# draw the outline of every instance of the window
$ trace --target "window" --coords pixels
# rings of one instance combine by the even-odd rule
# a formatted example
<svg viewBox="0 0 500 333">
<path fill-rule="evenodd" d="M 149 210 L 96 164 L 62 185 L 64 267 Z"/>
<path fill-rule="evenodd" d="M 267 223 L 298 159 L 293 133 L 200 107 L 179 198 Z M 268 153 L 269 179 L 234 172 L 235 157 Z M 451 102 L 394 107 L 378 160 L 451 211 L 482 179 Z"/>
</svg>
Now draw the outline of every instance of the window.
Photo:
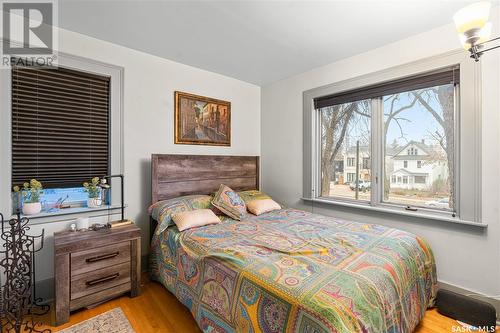
<svg viewBox="0 0 500 333">
<path fill-rule="evenodd" d="M 321 97 L 314 99 L 315 109 L 319 116 L 321 137 L 321 196 L 334 199 L 351 200 L 373 204 L 407 207 L 414 209 L 423 208 L 436 211 L 455 211 L 455 153 L 457 97 L 458 93 L 460 73 L 458 68 L 452 67 L 443 70 L 401 79 L 378 85 Z M 347 167 L 344 184 L 333 180 L 342 179 L 333 166 L 336 159 L 345 159 Z M 380 185 L 367 187 L 371 191 L 362 191 L 359 181 L 370 182 L 373 174 L 380 176 Z M 382 169 L 377 165 L 376 170 L 372 170 L 372 155 L 380 153 L 375 159 L 381 162 Z M 433 203 L 445 200 L 449 205 L 437 205 Z M 422 170 L 422 160 L 430 167 Z M 372 126 L 373 121 L 381 126 Z M 371 129 L 377 129 L 375 133 Z"/>
<path fill-rule="evenodd" d="M 481 114 L 482 78 L 477 67 L 464 52 L 458 50 L 410 63 L 304 91 L 303 96 L 303 199 L 316 200 L 336 206 L 357 207 L 356 214 L 372 209 L 390 214 L 418 216 L 427 220 L 441 220 L 463 222 L 482 222 L 482 127 Z M 338 105 L 352 103 L 369 100 L 371 128 L 368 152 L 371 162 L 369 176 L 360 165 L 358 178 L 370 180 L 367 200 L 349 198 L 337 196 L 328 196 L 322 193 L 322 184 L 326 184 L 323 172 L 324 163 L 321 146 L 326 140 L 320 118 L 321 110 Z M 415 125 L 418 117 L 433 118 L 438 124 L 447 123 L 443 130 L 438 127 L 432 132 L 427 131 L 437 123 L 422 123 L 421 128 Z M 390 106 L 383 100 L 394 96 L 394 110 L 404 108 L 393 119 L 389 119 Z M 440 149 L 427 152 L 425 146 L 435 146 L 444 144 L 448 153 L 439 157 L 435 155 Z M 412 105 L 404 106 L 405 99 L 430 89 Z M 356 173 L 356 167 L 347 167 L 347 156 L 338 155 L 336 159 L 344 161 L 344 171 Z M 398 188 L 397 177 L 408 175 L 407 189 Z M 438 102 L 444 104 L 447 111 L 453 106 L 453 118 L 448 118 L 452 113 L 436 107 Z M 401 126 L 406 139 L 393 135 L 399 131 L 397 121 Z M 337 182 L 332 180 L 333 185 L 347 183 L 345 174 Z M 411 123 L 405 120 L 409 112 L 412 116 Z M 442 92 L 453 87 L 453 93 L 446 94 Z M 336 133 L 342 133 L 343 126 L 338 126 Z M 403 160 L 408 161 L 408 168 L 404 169 Z M 360 162 L 364 156 L 360 145 Z M 421 161 L 421 168 L 417 168 L 417 160 Z M 432 110 L 443 112 L 432 115 Z M 434 94 L 440 88 L 441 95 Z M 448 125 L 454 123 L 453 129 Z"/>
<path fill-rule="evenodd" d="M 71 187 L 69 188 L 54 188 L 44 189 L 43 198 L 43 202 L 47 205 L 46 209 L 49 210 L 52 208 L 50 206 L 59 201 L 64 200 L 64 204 L 67 205 L 74 206 L 81 205 L 81 203 L 86 201 L 89 195 L 84 191 L 83 187 Z"/>
<path fill-rule="evenodd" d="M 449 207 L 440 204 L 439 209 L 454 210 L 453 179 L 448 176 L 454 174 L 454 150 L 453 145 L 455 133 L 455 102 L 456 86 L 453 82 L 420 89 L 404 91 L 383 96 L 384 127 L 386 142 L 391 142 L 395 151 L 386 148 L 385 165 L 386 178 L 390 176 L 392 170 L 397 171 L 400 158 L 410 158 L 412 167 L 408 169 L 409 161 L 403 160 L 403 168 L 411 172 L 415 179 L 414 186 L 395 186 L 389 185 L 384 188 L 384 202 L 437 209 L 434 202 L 449 197 Z M 421 160 L 414 161 L 417 154 L 420 158 L 424 157 L 430 168 L 429 172 L 424 174 L 420 171 L 422 164 Z M 402 152 L 397 152 L 398 148 L 407 153 L 406 157 Z"/>
<path fill-rule="evenodd" d="M 110 77 L 102 76 L 64 68 L 38 68 L 14 66 L 12 72 L 12 185 L 19 185 L 33 177 L 41 181 L 46 189 L 44 199 L 49 202 L 67 198 L 66 202 L 82 201 L 81 184 L 93 177 L 108 174 L 110 157 Z"/>
<path fill-rule="evenodd" d="M 412 156 L 418 155 L 418 149 L 413 147 L 409 148 L 407 151 L 407 155 Z"/>
<path fill-rule="evenodd" d="M 334 162 L 334 167 L 336 172 L 340 174 L 343 173 L 344 167 L 344 161 L 342 160 L 337 160 L 335 161 Z"/>
<path fill-rule="evenodd" d="M 371 176 L 370 164 L 364 161 L 369 161 L 371 153 L 370 145 L 371 135 L 371 103 L 368 99 L 329 106 L 319 109 L 321 132 L 321 171 L 322 175 L 321 182 L 321 196 L 367 201 L 370 199 L 369 193 L 359 186 L 351 185 Z M 334 161 L 339 158 L 346 159 L 347 169 L 343 171 L 347 175 L 334 174 Z M 335 184 L 334 180 L 342 177 L 350 184 L 340 183 Z"/>
<path fill-rule="evenodd" d="M 414 183 L 417 184 L 426 184 L 426 177 L 424 176 L 414 176 Z"/>
</svg>

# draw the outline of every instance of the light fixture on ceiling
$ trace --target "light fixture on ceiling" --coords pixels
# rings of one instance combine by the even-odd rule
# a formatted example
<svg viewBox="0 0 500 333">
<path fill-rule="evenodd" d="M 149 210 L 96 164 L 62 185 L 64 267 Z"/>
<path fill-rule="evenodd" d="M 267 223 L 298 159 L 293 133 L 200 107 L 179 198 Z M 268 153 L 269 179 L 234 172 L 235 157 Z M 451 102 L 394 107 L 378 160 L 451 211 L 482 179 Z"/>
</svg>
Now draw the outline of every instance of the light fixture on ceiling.
<svg viewBox="0 0 500 333">
<path fill-rule="evenodd" d="M 500 37 L 490 39 L 492 27 L 492 23 L 489 21 L 489 17 L 491 5 L 490 1 L 481 1 L 469 5 L 459 10 L 453 17 L 460 40 L 464 48 L 471 53 L 471 57 L 477 62 L 483 53 L 500 47 L 500 45 L 487 48 L 487 44 L 500 39 Z"/>
</svg>

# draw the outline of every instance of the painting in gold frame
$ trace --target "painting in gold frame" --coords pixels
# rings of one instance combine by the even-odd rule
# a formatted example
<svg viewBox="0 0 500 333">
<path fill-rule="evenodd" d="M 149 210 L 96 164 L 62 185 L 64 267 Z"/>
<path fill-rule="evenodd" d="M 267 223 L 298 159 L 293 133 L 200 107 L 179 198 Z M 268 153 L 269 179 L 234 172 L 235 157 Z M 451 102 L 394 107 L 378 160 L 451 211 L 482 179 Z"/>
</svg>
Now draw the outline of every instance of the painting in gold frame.
<svg viewBox="0 0 500 333">
<path fill-rule="evenodd" d="M 211 145 L 222 146 L 230 146 L 231 140 L 231 103 L 229 102 L 182 92 L 176 91 L 174 96 L 175 102 L 175 129 L 174 140 L 175 144 Z"/>
</svg>

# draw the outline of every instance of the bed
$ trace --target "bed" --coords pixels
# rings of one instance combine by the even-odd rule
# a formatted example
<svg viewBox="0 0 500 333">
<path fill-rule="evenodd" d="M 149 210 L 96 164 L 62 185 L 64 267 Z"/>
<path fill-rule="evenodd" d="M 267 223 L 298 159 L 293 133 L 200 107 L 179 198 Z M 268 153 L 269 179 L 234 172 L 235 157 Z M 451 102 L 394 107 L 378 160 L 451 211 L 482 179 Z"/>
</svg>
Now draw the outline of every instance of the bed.
<svg viewBox="0 0 500 333">
<path fill-rule="evenodd" d="M 151 278 L 161 283 L 189 309 L 203 332 L 412 332 L 433 302 L 437 288 L 436 270 L 432 251 L 422 238 L 406 232 L 378 225 L 337 219 L 290 208 L 284 208 L 258 216 L 250 215 L 241 222 L 225 217 L 221 224 L 209 225 L 180 232 L 173 226 L 152 234 L 150 258 Z M 152 203 L 190 194 L 212 194 L 222 182 L 235 190 L 259 189 L 259 157 L 244 156 L 152 155 Z M 155 230 L 155 220 L 150 227 Z"/>
</svg>

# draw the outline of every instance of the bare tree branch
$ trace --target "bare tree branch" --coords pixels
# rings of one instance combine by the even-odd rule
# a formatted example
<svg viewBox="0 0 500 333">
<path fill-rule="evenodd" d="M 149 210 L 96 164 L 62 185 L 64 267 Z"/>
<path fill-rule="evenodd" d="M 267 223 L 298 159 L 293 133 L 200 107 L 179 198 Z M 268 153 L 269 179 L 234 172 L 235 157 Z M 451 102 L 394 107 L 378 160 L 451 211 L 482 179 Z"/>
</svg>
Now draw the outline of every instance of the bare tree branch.
<svg viewBox="0 0 500 333">
<path fill-rule="evenodd" d="M 404 121 L 411 122 L 411 121 L 405 118 L 399 117 L 398 117 L 393 118 L 393 119 L 399 128 L 400 132 L 400 138 L 405 138 L 405 134 L 404 132 L 401 124 L 400 121 Z"/>
<path fill-rule="evenodd" d="M 439 124 L 443 127 L 445 127 L 445 125 L 444 121 L 441 117 L 427 102 L 421 96 L 421 94 L 417 94 L 416 92 L 413 92 L 413 94 L 418 100 L 434 117 Z"/>
<path fill-rule="evenodd" d="M 366 117 L 371 118 L 371 115 L 367 113 L 365 113 L 361 111 L 360 111 L 357 107 L 355 111 L 354 109 L 354 112 L 362 116 Z"/>
<path fill-rule="evenodd" d="M 440 146 L 445 150 L 446 150 L 446 143 L 445 145 L 446 140 L 445 135 L 440 133 L 436 130 L 434 133 L 427 131 L 430 137 L 439 143 Z"/>
<path fill-rule="evenodd" d="M 421 94 L 417 93 L 414 98 L 410 104 L 402 107 L 394 111 L 395 99 L 393 100 L 391 104 L 391 108 L 390 112 L 387 116 L 387 118 L 385 122 L 385 133 L 387 133 L 388 128 L 392 119 L 396 117 L 397 115 L 405 110 L 412 108 L 416 103 L 418 98 Z"/>
</svg>

